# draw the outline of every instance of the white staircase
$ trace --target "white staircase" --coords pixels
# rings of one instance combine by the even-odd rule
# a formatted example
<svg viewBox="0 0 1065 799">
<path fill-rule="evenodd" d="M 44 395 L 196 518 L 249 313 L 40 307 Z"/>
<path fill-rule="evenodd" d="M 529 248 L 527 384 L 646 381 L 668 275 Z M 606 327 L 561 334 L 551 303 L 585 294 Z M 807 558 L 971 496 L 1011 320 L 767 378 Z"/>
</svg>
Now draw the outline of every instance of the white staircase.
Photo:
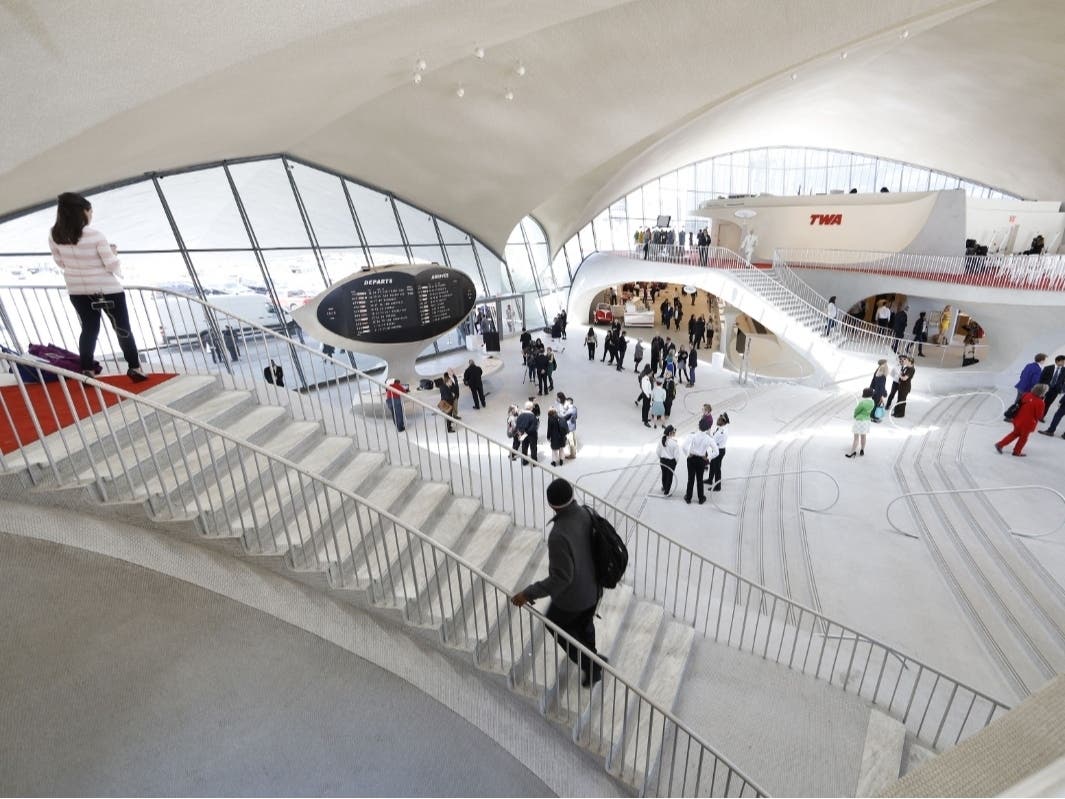
<svg viewBox="0 0 1065 799">
<path fill-rule="evenodd" d="M 339 501 L 330 484 L 357 495 L 393 515 L 402 524 L 422 531 L 512 592 L 547 571 L 543 532 L 516 527 L 510 515 L 486 510 L 477 499 L 453 495 L 445 484 L 420 480 L 414 467 L 389 465 L 381 453 L 357 450 L 351 438 L 325 435 L 320 423 L 293 421 L 283 408 L 259 406 L 248 391 L 223 390 L 218 379 L 180 375 L 145 393 L 143 397 L 189 416 L 198 425 L 224 430 L 299 468 L 294 472 L 196 426 L 181 427 L 164 412 L 138 411 L 135 423 L 128 400 L 6 456 L 0 491 L 24 499 L 28 487 L 40 501 L 69 501 L 72 490 L 96 505 L 94 512 L 113 512 L 259 562 L 345 599 L 400 613 L 409 624 L 438 633 L 445 643 L 470 656 L 479 668 L 506 676 L 515 689 L 531 697 L 543 713 L 571 731 L 575 742 L 601 756 L 608 771 L 631 789 L 649 790 L 644 777 L 663 759 L 665 737 L 677 735 L 675 726 L 640 702 L 609 674 L 591 690 L 579 686 L 581 674 L 545 631 L 523 648 L 503 647 L 504 638 L 523 640 L 506 597 L 482 603 L 485 581 L 472 578 L 404 528 L 351 499 Z M 600 650 L 627 684 L 639 687 L 664 710 L 673 710 L 692 645 L 694 630 L 623 587 L 605 592 L 596 626 Z M 702 793 L 722 794 L 723 782 L 700 775 L 693 785 Z M 750 795 L 756 791 L 735 773 L 728 792 Z M 301 471 L 321 477 L 323 481 L 298 479 Z"/>
</svg>

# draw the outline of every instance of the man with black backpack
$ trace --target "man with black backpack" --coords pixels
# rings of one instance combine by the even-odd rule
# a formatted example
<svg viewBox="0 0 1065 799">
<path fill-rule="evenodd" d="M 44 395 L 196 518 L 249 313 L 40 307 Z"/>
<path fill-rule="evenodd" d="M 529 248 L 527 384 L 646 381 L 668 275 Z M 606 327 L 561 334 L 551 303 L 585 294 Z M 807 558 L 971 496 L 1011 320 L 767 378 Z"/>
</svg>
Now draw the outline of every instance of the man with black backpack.
<svg viewBox="0 0 1065 799">
<path fill-rule="evenodd" d="M 531 584 L 512 597 L 512 603 L 518 607 L 546 596 L 552 597 L 545 617 L 593 653 L 597 653 L 594 623 L 595 614 L 602 592 L 597 572 L 593 532 L 594 515 L 574 501 L 573 489 L 568 481 L 559 477 L 549 484 L 546 491 L 547 502 L 555 513 L 548 540 L 549 574 L 547 578 Z M 581 656 L 580 650 L 564 639 L 556 638 L 558 645 L 566 650 L 571 661 L 578 663 L 583 674 L 581 684 L 587 688 L 602 679 L 602 667 Z"/>
</svg>

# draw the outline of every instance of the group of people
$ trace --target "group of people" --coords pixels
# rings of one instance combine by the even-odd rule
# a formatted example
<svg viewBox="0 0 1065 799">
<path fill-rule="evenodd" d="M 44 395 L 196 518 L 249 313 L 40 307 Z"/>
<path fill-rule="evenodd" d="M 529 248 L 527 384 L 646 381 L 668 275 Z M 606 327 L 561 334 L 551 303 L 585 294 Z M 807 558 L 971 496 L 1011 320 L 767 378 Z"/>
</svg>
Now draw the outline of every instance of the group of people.
<svg viewBox="0 0 1065 799">
<path fill-rule="evenodd" d="M 546 438 L 552 454 L 551 466 L 562 466 L 565 460 L 575 458 L 577 446 L 576 435 L 578 413 L 574 400 L 563 392 L 557 392 L 556 403 L 547 411 Z M 512 453 L 511 460 L 518 460 L 518 452 L 534 461 L 538 460 L 539 427 L 542 412 L 539 404 L 534 397 L 529 397 L 520 410 L 515 404 L 509 407 L 507 413 L 506 431 L 511 440 Z M 529 462 L 522 458 L 522 466 L 526 466 Z"/>
<path fill-rule="evenodd" d="M 709 484 L 711 490 L 720 492 L 722 480 L 722 463 L 725 455 L 730 419 L 726 412 L 714 419 L 711 405 L 705 404 L 696 430 L 688 436 L 682 446 L 676 439 L 676 428 L 672 425 L 666 425 L 656 449 L 661 471 L 661 488 L 664 495 L 670 494 L 681 456 L 685 455 L 687 480 L 684 501 L 690 505 L 693 498 L 697 496 L 699 504 L 705 503 L 705 485 Z"/>
<path fill-rule="evenodd" d="M 520 339 L 522 349 L 523 361 L 526 371 L 526 378 L 530 383 L 536 382 L 539 396 L 546 396 L 549 392 L 554 390 L 554 374 L 558 365 L 553 349 L 545 346 L 542 340 L 538 338 L 534 340 L 529 332 L 524 327 Z"/>
<path fill-rule="evenodd" d="M 914 376 L 916 371 L 913 359 L 907 355 L 899 355 L 897 365 L 889 366 L 887 359 L 880 359 L 874 372 L 869 386 L 865 388 L 852 413 L 853 420 L 852 427 L 853 438 L 851 451 L 844 455 L 848 458 L 863 456 L 871 423 L 880 423 L 889 409 L 894 418 L 904 418 Z M 890 377 L 891 383 L 890 391 L 887 384 Z"/>
<path fill-rule="evenodd" d="M 1010 443 L 1014 444 L 1012 454 L 1018 457 L 1025 457 L 1023 450 L 1031 433 L 1035 432 L 1040 422 L 1045 422 L 1047 414 L 1053 402 L 1060 397 L 1058 408 L 1049 427 L 1039 432 L 1043 435 L 1053 437 L 1059 424 L 1065 416 L 1065 355 L 1056 356 L 1053 364 L 1044 365 L 1048 356 L 1044 353 L 1037 353 L 1032 362 L 1025 366 L 1015 386 L 1017 394 L 1014 404 L 1007 411 L 1005 419 L 1013 424 L 1011 432 L 994 444 L 1000 454 Z"/>
</svg>

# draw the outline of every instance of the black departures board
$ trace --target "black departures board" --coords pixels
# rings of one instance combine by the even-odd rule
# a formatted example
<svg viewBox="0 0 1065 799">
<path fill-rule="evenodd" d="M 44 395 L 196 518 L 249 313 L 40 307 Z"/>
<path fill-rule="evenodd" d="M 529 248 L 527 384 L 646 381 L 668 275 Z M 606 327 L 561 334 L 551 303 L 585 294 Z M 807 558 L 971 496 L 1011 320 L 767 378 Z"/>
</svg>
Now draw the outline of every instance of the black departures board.
<svg viewBox="0 0 1065 799">
<path fill-rule="evenodd" d="M 440 336 L 460 323 L 469 315 L 475 305 L 476 289 L 471 279 L 464 273 L 435 265 L 412 274 L 404 271 L 385 271 L 369 273 L 333 287 L 318 305 L 317 319 L 327 330 L 349 339 L 370 343 L 407 343 Z"/>
</svg>

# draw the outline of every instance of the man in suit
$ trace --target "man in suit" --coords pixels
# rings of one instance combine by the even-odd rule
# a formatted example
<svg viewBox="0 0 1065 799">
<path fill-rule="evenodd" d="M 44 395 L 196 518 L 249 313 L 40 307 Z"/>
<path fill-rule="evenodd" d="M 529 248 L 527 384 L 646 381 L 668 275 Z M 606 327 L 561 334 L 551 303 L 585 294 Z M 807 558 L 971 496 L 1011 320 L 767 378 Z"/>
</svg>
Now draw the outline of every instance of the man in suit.
<svg viewBox="0 0 1065 799">
<path fill-rule="evenodd" d="M 483 370 L 475 363 L 474 359 L 470 359 L 469 365 L 464 372 L 463 377 L 463 381 L 470 389 L 474 405 L 474 409 L 479 409 L 486 406 L 482 380 Z"/>
<path fill-rule="evenodd" d="M 1060 394 L 1065 386 L 1065 355 L 1057 355 L 1054 360 L 1054 364 L 1044 367 L 1038 382 L 1048 385 L 1049 389 L 1044 401 L 1047 409 Z M 1040 421 L 1045 421 L 1045 415 Z"/>
<path fill-rule="evenodd" d="M 1029 392 L 1039 382 L 1042 374 L 1043 368 L 1042 364 L 1046 361 L 1047 355 L 1044 353 L 1037 353 L 1034 358 L 1033 362 L 1026 365 L 1023 369 L 1018 381 L 1014 386 L 1017 391 L 1016 402 L 1019 402 L 1023 395 Z"/>
<path fill-rule="evenodd" d="M 908 323 L 908 313 L 907 315 L 908 306 L 903 306 L 894 316 L 891 322 L 893 331 L 894 341 L 892 346 L 893 352 L 898 353 L 898 346 L 905 334 Z"/>
</svg>

